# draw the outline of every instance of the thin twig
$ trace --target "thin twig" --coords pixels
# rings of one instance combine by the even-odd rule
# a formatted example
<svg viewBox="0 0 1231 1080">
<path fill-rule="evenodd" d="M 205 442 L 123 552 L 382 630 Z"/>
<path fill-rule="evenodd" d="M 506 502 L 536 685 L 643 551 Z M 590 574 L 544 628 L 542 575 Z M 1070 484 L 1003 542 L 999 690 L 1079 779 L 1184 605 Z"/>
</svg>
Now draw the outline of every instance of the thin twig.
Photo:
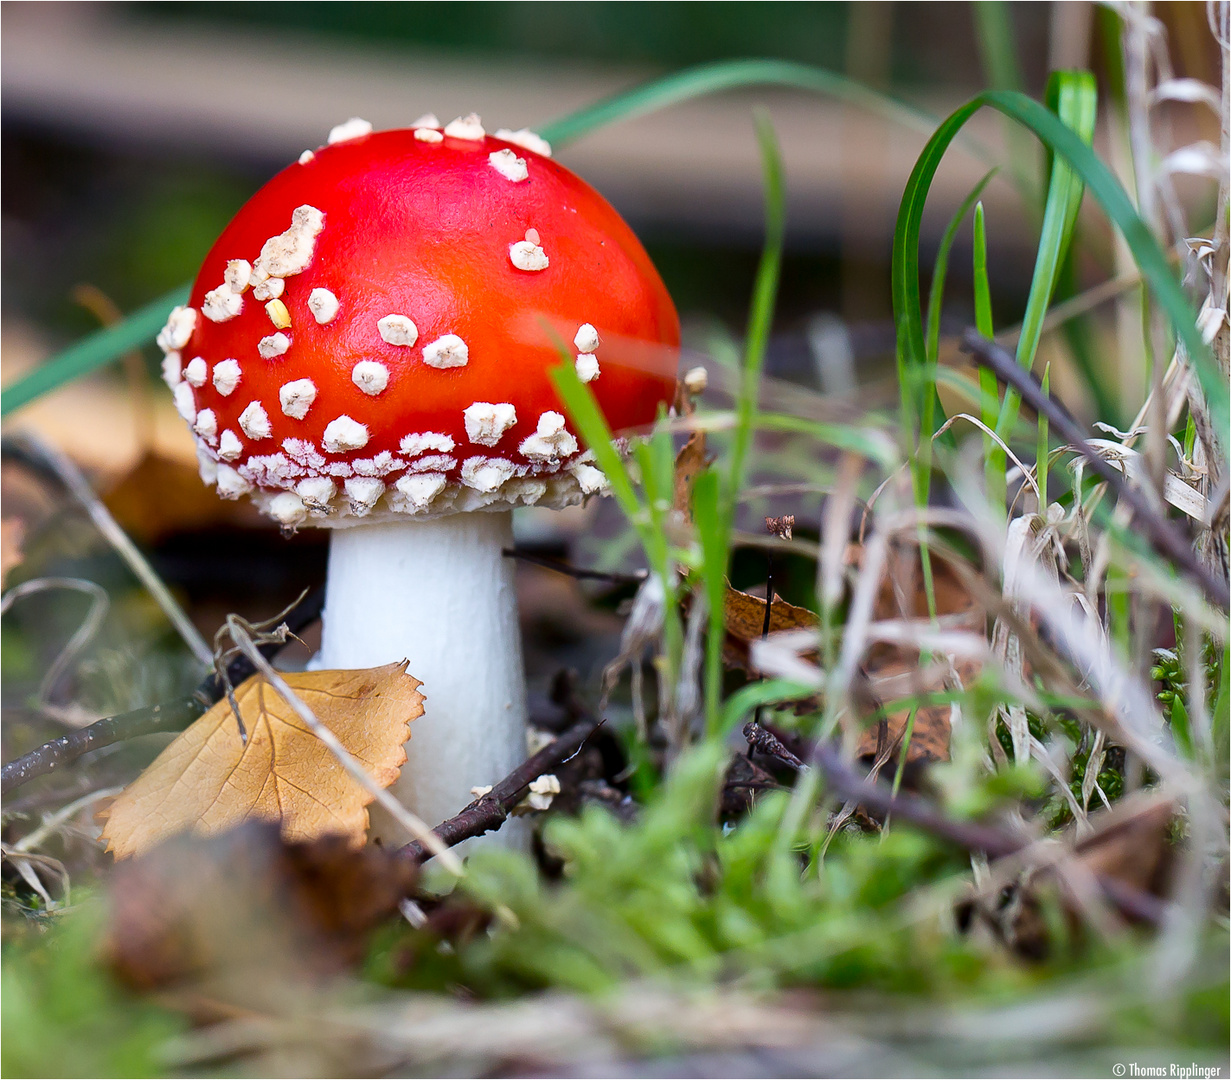
<svg viewBox="0 0 1231 1080">
<path fill-rule="evenodd" d="M 74 800 L 46 818 L 41 825 L 11 845 L 14 852 L 30 852 L 56 831 L 75 814 L 85 807 L 121 793 L 122 785 L 93 791 Z"/>
<path fill-rule="evenodd" d="M 350 776 L 372 796 L 411 836 L 423 841 L 426 847 L 439 858 L 442 866 L 458 877 L 464 874 L 460 861 L 433 835 L 429 826 L 394 798 L 386 788 L 380 786 L 342 744 L 334 733 L 318 719 L 313 711 L 286 682 L 261 653 L 249 633 L 249 629 L 239 617 L 231 615 L 225 620 L 231 638 L 252 662 L 271 687 L 334 755 Z"/>
<path fill-rule="evenodd" d="M 223 647 L 223 641 L 230 633 L 229 621 L 214 634 L 214 669 L 223 694 L 227 699 L 238 728 L 241 745 L 247 746 L 247 733 L 235 693 L 235 682 L 230 678 L 228 662 L 243 653 L 237 644 L 228 649 Z M 305 589 L 291 604 L 269 619 L 253 623 L 245 620 L 244 625 L 253 636 L 255 643 L 265 656 L 270 648 L 280 649 L 286 642 L 288 637 L 295 637 L 288 624 L 282 621 L 284 617 L 297 607 L 308 593 Z"/>
<path fill-rule="evenodd" d="M 488 792 L 473 802 L 458 814 L 437 826 L 433 832 L 438 842 L 451 847 L 467 839 L 498 829 L 521 800 L 532 781 L 575 756 L 601 722 L 588 718 L 577 723 L 515 769 Z M 401 854 L 418 863 L 427 857 L 421 843 L 416 841 L 400 849 Z"/>
<path fill-rule="evenodd" d="M 1211 602 L 1226 610 L 1231 604 L 1227 582 L 1219 580 L 1201 562 L 1191 544 L 1174 523 L 1150 506 L 1140 492 L 1128 483 L 1124 475 L 1105 460 L 1088 442 L 1081 428 L 1064 407 L 1041 389 L 1030 373 L 1023 369 L 1007 351 L 969 329 L 963 336 L 963 348 L 1015 390 L 1026 404 L 1048 420 L 1059 434 L 1115 492 L 1118 498 L 1133 511 L 1137 523 L 1152 546 L 1198 584 Z"/>
<path fill-rule="evenodd" d="M 90 604 L 85 617 L 48 669 L 40 683 L 36 700 L 39 708 L 49 712 L 56 708 L 51 701 L 52 695 L 64 674 L 95 636 L 109 609 L 110 601 L 107 592 L 97 583 L 85 579 L 57 577 L 44 577 L 24 582 L 5 592 L 0 603 L 0 614 L 6 613 L 14 602 L 26 596 L 52 589 L 64 589 L 80 592 L 90 597 Z"/>
<path fill-rule="evenodd" d="M 224 697 L 227 681 L 235 687 L 257 672 L 257 667 L 238 649 L 233 657 L 227 657 L 225 672 L 214 670 L 202 681 L 196 693 L 212 704 Z M 324 604 L 326 591 L 323 585 L 305 595 L 290 608 L 273 617 L 287 627 L 287 638 L 298 640 L 297 636 L 320 619 Z M 285 639 L 269 642 L 260 646 L 261 655 L 271 660 L 287 643 Z"/>
<path fill-rule="evenodd" d="M 71 459 L 56 448 L 24 432 L 4 439 L 5 453 L 26 461 L 43 471 L 55 475 L 87 512 L 97 529 L 112 546 L 152 596 L 199 662 L 207 668 L 213 664 L 213 653 L 165 584 L 111 514 L 81 471 Z"/>
<path fill-rule="evenodd" d="M 3 766 L 0 793 L 5 795 L 38 776 L 49 773 L 89 752 L 126 740 L 156 733 L 182 730 L 224 695 L 224 683 L 218 672 L 211 672 L 191 695 L 104 719 L 46 743 L 27 754 Z M 292 634 L 307 628 L 319 618 L 324 599 L 324 588 L 316 590 L 285 617 Z M 256 668 L 246 655 L 240 653 L 226 665 L 226 675 L 232 685 L 238 685 L 255 673 Z M 282 648 L 282 644 L 272 643 L 261 647 L 262 656 L 272 657 Z"/>
<path fill-rule="evenodd" d="M 576 579 L 587 580 L 597 580 L 616 585 L 639 585 L 645 580 L 646 572 L 642 571 L 636 574 L 623 574 L 576 567 L 564 561 L 514 548 L 506 548 L 501 552 L 504 556 L 546 568 Z"/>
</svg>

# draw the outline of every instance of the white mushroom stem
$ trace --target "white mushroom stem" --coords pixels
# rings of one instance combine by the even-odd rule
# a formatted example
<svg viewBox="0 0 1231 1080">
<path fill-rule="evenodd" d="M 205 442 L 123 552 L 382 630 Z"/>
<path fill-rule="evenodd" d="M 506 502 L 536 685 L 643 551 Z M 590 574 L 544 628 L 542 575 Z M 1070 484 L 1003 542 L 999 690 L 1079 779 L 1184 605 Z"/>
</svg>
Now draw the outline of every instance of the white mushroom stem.
<svg viewBox="0 0 1231 1080">
<path fill-rule="evenodd" d="M 336 529 L 331 534 L 322 646 L 314 665 L 321 668 L 360 668 L 408 659 L 408 672 L 423 682 L 425 713 L 411 725 L 408 760 L 391 791 L 412 811 L 433 826 L 454 815 L 474 799 L 470 789 L 496 784 L 526 758 L 526 700 L 512 562 L 501 551 L 512 544 L 511 512 L 460 513 L 421 521 L 391 522 Z M 378 814 L 373 813 L 373 834 L 394 842 L 393 830 L 386 835 Z"/>
</svg>

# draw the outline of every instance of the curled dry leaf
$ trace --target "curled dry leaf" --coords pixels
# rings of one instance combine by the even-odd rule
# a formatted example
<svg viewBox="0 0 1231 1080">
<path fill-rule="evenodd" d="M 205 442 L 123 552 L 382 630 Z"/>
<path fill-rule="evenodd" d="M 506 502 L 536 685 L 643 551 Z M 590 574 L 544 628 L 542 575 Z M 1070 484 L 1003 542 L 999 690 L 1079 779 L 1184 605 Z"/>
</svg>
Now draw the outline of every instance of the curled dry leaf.
<svg viewBox="0 0 1231 1080">
<path fill-rule="evenodd" d="M 327 834 L 340 834 L 361 845 L 369 823 L 366 806 L 372 799 L 261 676 L 251 677 L 236 690 L 236 697 L 249 739 L 244 746 L 228 702 L 224 698 L 184 732 L 100 816 L 106 819 L 103 835 L 117 859 L 145 852 L 163 840 L 181 831 L 215 834 L 249 819 L 277 820 L 287 841 L 301 841 Z M 366 669 L 286 674 L 286 681 L 381 786 L 390 786 L 405 761 L 409 722 L 423 714 L 421 683 L 406 673 L 405 662 Z"/>
</svg>

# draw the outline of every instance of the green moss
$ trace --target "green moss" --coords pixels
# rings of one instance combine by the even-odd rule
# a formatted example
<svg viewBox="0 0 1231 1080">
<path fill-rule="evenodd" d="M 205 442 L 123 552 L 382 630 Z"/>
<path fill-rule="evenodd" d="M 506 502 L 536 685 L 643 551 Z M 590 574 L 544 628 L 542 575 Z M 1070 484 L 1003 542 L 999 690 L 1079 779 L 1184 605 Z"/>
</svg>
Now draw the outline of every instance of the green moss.
<svg viewBox="0 0 1231 1080">
<path fill-rule="evenodd" d="M 5 1077 L 142 1077 L 162 1075 L 165 1071 L 158 1058 L 158 1046 L 185 1027 L 184 1019 L 128 994 L 115 984 L 98 960 L 102 913 L 99 901 L 85 901 L 44 930 L 6 921 L 0 1001 L 0 1060 Z"/>
</svg>

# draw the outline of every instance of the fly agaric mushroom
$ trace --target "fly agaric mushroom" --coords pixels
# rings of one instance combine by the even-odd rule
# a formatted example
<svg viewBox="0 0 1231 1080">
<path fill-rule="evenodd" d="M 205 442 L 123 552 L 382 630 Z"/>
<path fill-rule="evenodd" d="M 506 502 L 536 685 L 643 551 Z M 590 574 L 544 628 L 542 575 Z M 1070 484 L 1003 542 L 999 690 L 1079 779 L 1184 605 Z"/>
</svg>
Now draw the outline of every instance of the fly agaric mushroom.
<svg viewBox="0 0 1231 1080">
<path fill-rule="evenodd" d="M 471 801 L 470 788 L 497 782 L 525 757 L 525 692 L 512 570 L 502 551 L 512 543 L 511 509 L 517 505 L 563 508 L 603 489 L 605 482 L 567 420 L 547 372 L 559 362 L 559 342 L 572 343 L 578 375 L 588 383 L 613 430 L 648 424 L 673 394 L 679 320 L 664 285 L 634 234 L 601 195 L 551 159 L 548 145 L 530 132 L 486 133 L 473 115 L 444 126 L 427 116 L 410 129 L 375 133 L 361 120 L 338 126 L 326 146 L 306 153 L 249 199 L 207 255 L 186 307 L 176 309 L 158 338 L 176 405 L 196 436 L 202 477 L 226 499 L 247 495 L 287 529 L 313 524 L 331 529 L 320 668 L 367 667 L 406 658 L 426 691 L 426 707 L 395 793 L 422 818 L 441 821 Z"/>
</svg>

